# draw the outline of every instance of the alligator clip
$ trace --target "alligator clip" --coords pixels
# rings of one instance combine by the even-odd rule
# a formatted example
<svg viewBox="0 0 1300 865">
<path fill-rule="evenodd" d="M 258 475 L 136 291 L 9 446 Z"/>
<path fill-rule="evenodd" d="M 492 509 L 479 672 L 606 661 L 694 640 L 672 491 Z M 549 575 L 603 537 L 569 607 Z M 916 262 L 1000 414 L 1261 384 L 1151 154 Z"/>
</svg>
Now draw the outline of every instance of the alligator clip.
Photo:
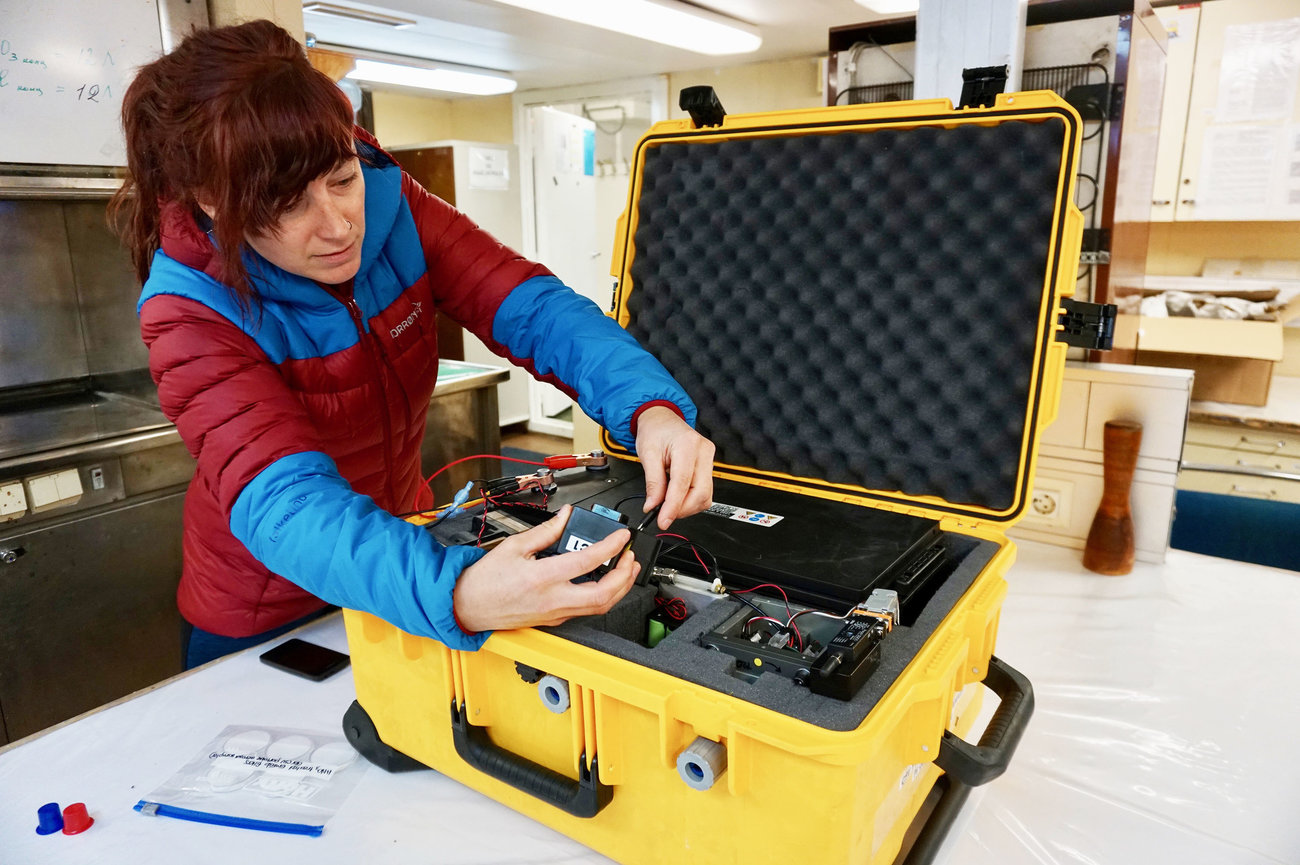
<svg viewBox="0 0 1300 865">
<path fill-rule="evenodd" d="M 529 490 L 536 490 L 540 492 L 552 492 L 556 487 L 553 470 L 546 468 L 529 475 L 509 476 L 495 479 L 482 484 L 481 489 L 485 496 L 494 497 L 513 494 Z"/>
<path fill-rule="evenodd" d="M 603 451 L 595 450 L 587 454 L 573 454 L 549 456 L 544 458 L 544 463 L 549 469 L 558 470 L 582 466 L 592 469 L 604 468 L 608 467 L 608 457 Z"/>
</svg>

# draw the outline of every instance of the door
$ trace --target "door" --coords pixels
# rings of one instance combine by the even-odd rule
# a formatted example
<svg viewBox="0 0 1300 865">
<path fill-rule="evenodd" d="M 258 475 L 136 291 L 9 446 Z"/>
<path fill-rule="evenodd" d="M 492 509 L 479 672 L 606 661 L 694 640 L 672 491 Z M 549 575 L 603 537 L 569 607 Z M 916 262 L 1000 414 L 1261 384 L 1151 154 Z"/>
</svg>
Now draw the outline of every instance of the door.
<svg viewBox="0 0 1300 865">
<path fill-rule="evenodd" d="M 1151 221 L 1167 222 L 1173 221 L 1180 195 L 1180 175 L 1196 51 L 1196 39 L 1201 9 L 1196 3 L 1174 7 L 1163 7 L 1155 11 L 1168 35 L 1165 83 L 1151 207 Z"/>
<path fill-rule="evenodd" d="M 595 125 L 591 120 L 549 107 L 534 107 L 527 110 L 533 145 L 532 176 L 535 212 L 534 224 L 537 260 L 549 267 L 562 281 L 606 311 L 611 300 L 610 279 L 599 274 L 600 254 L 596 244 Z M 571 438 L 573 422 L 566 412 L 572 405 L 568 397 L 552 386 L 535 381 L 531 382 L 530 430 Z"/>
<path fill-rule="evenodd" d="M 181 672 L 180 636 L 181 622 L 174 597 L 181 570 L 181 522 L 185 486 L 140 496 L 105 508 L 37 524 L 0 538 L 0 549 L 23 551 L 12 562 L 0 563 L 0 689 L 0 710 L 7 741 L 16 740 Z"/>
</svg>

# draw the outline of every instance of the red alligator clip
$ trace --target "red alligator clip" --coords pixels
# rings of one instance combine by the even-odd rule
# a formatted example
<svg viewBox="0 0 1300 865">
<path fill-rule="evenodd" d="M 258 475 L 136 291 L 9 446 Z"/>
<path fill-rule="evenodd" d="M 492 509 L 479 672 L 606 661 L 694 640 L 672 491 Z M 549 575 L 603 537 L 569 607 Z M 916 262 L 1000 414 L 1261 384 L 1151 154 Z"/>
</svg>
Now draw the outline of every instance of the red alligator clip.
<svg viewBox="0 0 1300 865">
<path fill-rule="evenodd" d="M 544 458 L 544 463 L 549 469 L 557 470 L 583 466 L 591 468 L 602 468 L 608 466 L 608 457 L 603 451 L 595 450 L 588 454 L 575 454 L 548 456 Z"/>
</svg>

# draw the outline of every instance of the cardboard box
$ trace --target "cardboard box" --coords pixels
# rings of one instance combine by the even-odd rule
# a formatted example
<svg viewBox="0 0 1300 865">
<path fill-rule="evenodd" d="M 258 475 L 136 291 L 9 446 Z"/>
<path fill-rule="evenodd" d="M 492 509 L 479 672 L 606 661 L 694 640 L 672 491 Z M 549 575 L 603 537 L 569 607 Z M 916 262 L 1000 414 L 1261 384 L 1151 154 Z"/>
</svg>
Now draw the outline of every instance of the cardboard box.
<svg viewBox="0 0 1300 865">
<path fill-rule="evenodd" d="M 1247 321 L 1174 317 L 1160 318 L 1119 315 L 1116 324 L 1115 348 L 1133 349 L 1135 362 L 1142 365 L 1190 369 L 1195 375 L 1191 399 L 1261 406 L 1266 404 L 1274 368 L 1283 356 L 1283 325 L 1281 321 Z"/>
</svg>

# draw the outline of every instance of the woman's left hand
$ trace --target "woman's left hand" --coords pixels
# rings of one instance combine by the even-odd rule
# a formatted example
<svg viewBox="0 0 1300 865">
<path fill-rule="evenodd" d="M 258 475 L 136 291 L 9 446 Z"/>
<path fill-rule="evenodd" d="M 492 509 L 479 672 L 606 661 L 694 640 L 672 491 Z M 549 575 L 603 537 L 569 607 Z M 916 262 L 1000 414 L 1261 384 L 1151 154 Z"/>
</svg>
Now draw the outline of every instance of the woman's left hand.
<svg viewBox="0 0 1300 865">
<path fill-rule="evenodd" d="M 713 488 L 712 471 L 715 445 L 692 428 L 675 412 L 665 406 L 653 406 L 641 413 L 637 420 L 636 450 L 645 474 L 646 499 L 642 511 L 647 512 L 662 504 L 657 521 L 660 530 L 666 530 L 676 518 L 698 513 L 711 505 Z"/>
</svg>

